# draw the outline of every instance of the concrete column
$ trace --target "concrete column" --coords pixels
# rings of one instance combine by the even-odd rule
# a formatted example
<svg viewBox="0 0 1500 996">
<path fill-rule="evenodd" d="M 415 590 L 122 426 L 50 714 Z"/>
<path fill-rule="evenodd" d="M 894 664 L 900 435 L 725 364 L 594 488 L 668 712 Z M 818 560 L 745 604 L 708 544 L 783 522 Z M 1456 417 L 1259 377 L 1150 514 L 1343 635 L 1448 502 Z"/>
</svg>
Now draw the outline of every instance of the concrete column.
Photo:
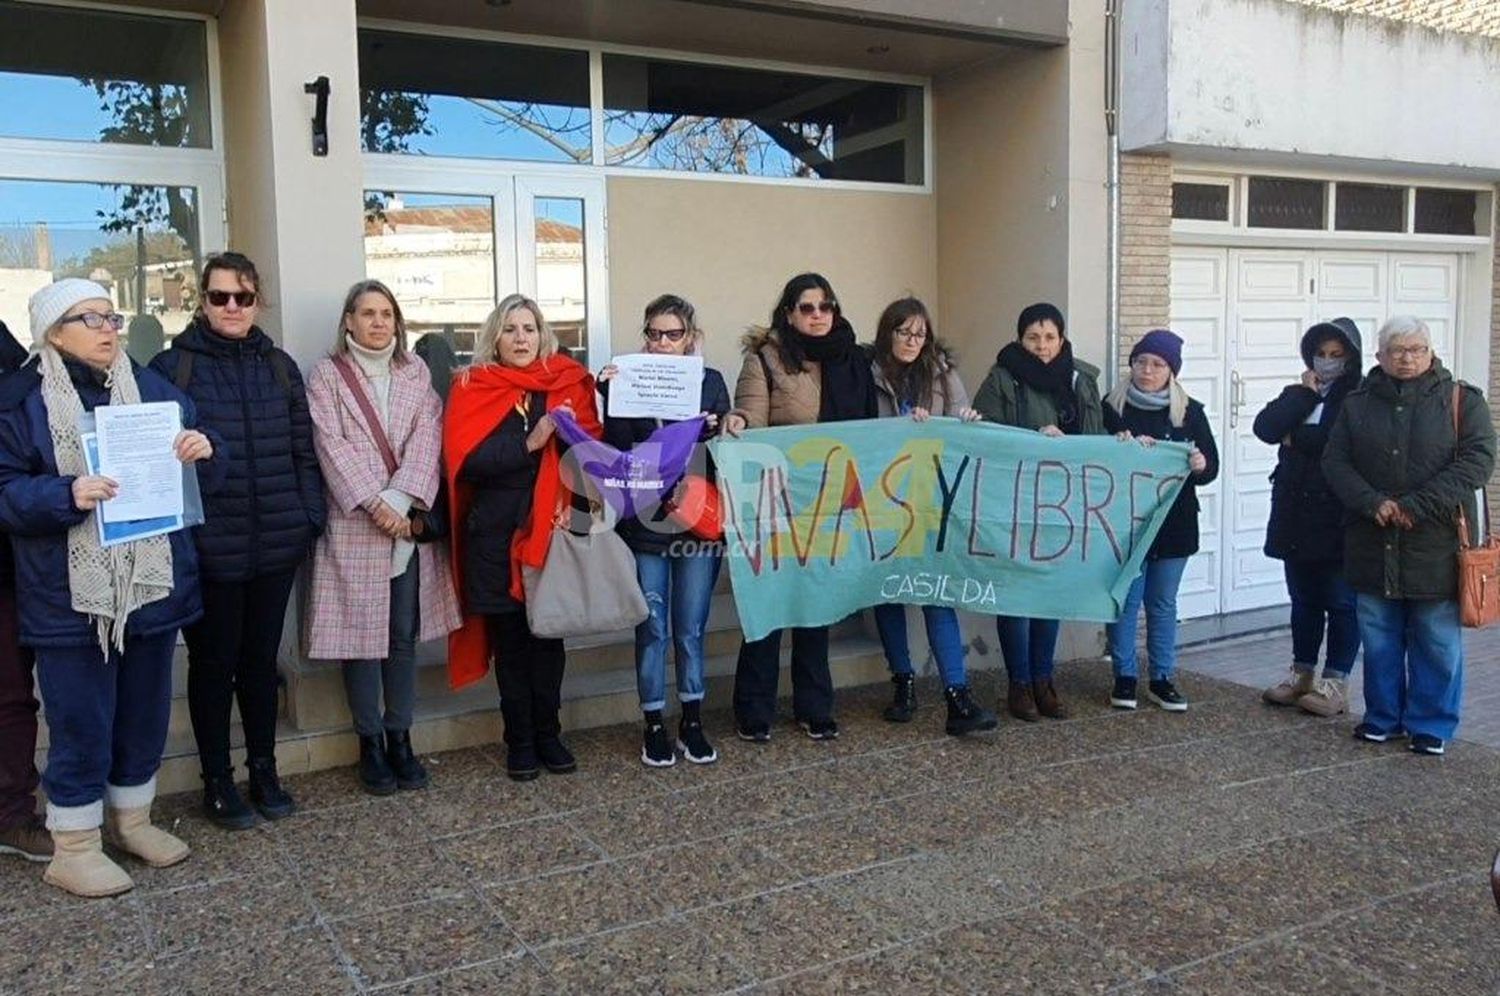
<svg viewBox="0 0 1500 996">
<path fill-rule="evenodd" d="M 329 348 L 343 296 L 350 284 L 364 276 L 356 10 L 355 0 L 228 0 L 219 20 L 230 246 L 254 258 L 267 284 L 269 308 L 262 312 L 261 324 L 306 368 Z M 321 75 L 330 78 L 327 156 L 313 156 L 311 123 L 316 101 L 303 87 Z"/>
</svg>

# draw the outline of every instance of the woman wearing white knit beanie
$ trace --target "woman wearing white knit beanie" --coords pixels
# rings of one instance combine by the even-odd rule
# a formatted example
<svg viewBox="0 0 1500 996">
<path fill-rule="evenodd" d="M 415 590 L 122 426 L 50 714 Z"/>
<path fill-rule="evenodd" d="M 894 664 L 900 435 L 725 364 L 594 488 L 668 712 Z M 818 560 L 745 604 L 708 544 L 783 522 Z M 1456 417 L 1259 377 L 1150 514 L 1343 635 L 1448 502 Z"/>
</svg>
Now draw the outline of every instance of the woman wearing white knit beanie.
<svg viewBox="0 0 1500 996">
<path fill-rule="evenodd" d="M 196 429 L 192 404 L 165 379 L 133 364 L 119 345 L 120 318 L 105 288 L 88 280 L 64 279 L 40 290 L 30 300 L 32 335 L 40 363 L 6 383 L 7 397 L 0 398 L 0 527 L 13 535 L 19 591 L 21 642 L 32 647 L 51 740 L 43 785 L 48 798 L 47 824 L 56 848 L 43 880 L 79 896 L 110 896 L 132 888 L 130 876 L 102 852 L 101 823 L 117 848 L 159 868 L 187 858 L 187 845 L 149 823 L 170 709 L 172 656 L 179 628 L 201 614 L 196 555 L 186 531 L 103 547 L 95 518 L 99 504 L 118 494 L 116 481 L 86 472 L 79 418 L 99 406 L 173 400 L 182 406 L 182 430 L 174 449 L 182 463 L 201 462 L 202 487 L 211 491 L 219 481 L 213 439 Z"/>
</svg>

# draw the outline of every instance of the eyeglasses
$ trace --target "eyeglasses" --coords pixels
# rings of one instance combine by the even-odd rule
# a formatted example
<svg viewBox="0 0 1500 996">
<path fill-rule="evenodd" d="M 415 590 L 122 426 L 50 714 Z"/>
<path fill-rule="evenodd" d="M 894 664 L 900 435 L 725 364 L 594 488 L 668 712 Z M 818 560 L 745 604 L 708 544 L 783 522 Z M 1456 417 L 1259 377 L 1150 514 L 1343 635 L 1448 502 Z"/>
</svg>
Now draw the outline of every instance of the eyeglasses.
<svg viewBox="0 0 1500 996">
<path fill-rule="evenodd" d="M 58 324 L 66 324 L 74 322 L 81 322 L 88 328 L 92 330 L 101 330 L 107 325 L 115 331 L 122 329 L 125 323 L 124 316 L 118 313 L 112 312 L 105 314 L 94 312 L 85 312 L 78 315 L 66 317 L 60 320 Z"/>
<path fill-rule="evenodd" d="M 207 290 L 205 294 L 206 299 L 212 306 L 220 308 L 226 307 L 232 298 L 240 308 L 249 308 L 256 303 L 258 295 L 256 291 L 237 291 Z"/>
<path fill-rule="evenodd" d="M 894 334 L 905 341 L 911 343 L 916 343 L 925 342 L 928 333 L 924 330 L 914 330 L 896 329 Z"/>
<path fill-rule="evenodd" d="M 664 337 L 669 341 L 675 343 L 680 341 L 688 334 L 685 328 L 662 330 L 648 328 L 643 330 L 643 336 L 648 342 L 655 343 L 661 341 Z"/>
<path fill-rule="evenodd" d="M 1386 347 L 1386 354 L 1393 359 L 1401 359 L 1405 358 L 1418 359 L 1426 355 L 1431 349 L 1426 344 L 1406 347 Z"/>
<path fill-rule="evenodd" d="M 837 306 L 836 303 L 827 300 L 817 303 L 805 302 L 801 302 L 796 305 L 796 309 L 802 316 L 811 316 L 817 313 L 828 314 L 833 313 Z"/>
</svg>

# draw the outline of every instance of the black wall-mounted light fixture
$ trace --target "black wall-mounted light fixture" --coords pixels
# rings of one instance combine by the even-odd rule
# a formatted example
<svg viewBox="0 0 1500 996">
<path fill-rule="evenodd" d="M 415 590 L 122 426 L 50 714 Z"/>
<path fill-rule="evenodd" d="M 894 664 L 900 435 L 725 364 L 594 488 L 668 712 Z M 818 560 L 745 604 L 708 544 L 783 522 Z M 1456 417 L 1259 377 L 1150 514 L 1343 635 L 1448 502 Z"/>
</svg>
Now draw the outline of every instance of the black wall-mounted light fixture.
<svg viewBox="0 0 1500 996">
<path fill-rule="evenodd" d="M 304 85 L 304 92 L 316 96 L 315 112 L 311 120 L 313 156 L 318 157 L 326 157 L 328 152 L 327 109 L 330 87 L 330 82 L 328 76 L 320 76 Z"/>
</svg>

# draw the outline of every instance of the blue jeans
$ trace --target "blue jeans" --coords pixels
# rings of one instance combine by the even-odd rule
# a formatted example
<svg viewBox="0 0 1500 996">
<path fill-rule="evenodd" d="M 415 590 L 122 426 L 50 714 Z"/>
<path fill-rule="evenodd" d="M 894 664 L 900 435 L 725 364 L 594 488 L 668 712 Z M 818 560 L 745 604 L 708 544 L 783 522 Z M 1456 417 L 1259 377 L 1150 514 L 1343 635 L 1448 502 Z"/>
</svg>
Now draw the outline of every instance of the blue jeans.
<svg viewBox="0 0 1500 996">
<path fill-rule="evenodd" d="M 963 686 L 967 684 L 961 635 L 956 610 L 946 606 L 927 605 L 921 607 L 929 643 L 945 686 Z M 879 604 L 873 608 L 876 625 L 890 671 L 898 676 L 914 674 L 907 637 L 906 606 L 899 604 Z"/>
<path fill-rule="evenodd" d="M 1326 628 L 1327 642 L 1324 673 L 1328 676 L 1346 678 L 1352 669 L 1359 650 L 1360 636 L 1355 593 L 1344 579 L 1341 564 L 1335 561 L 1298 562 L 1286 560 L 1284 567 L 1287 588 L 1291 603 L 1291 622 L 1293 645 L 1293 665 L 1297 670 L 1311 672 L 1316 668 Z"/>
<path fill-rule="evenodd" d="M 1139 610 L 1144 602 L 1147 620 L 1147 644 L 1150 680 L 1170 679 L 1175 671 L 1177 622 L 1177 593 L 1189 558 L 1168 558 L 1146 561 L 1141 573 L 1133 581 L 1127 593 L 1117 622 L 1106 626 L 1108 644 L 1116 677 L 1134 678 L 1138 676 L 1137 641 Z"/>
<path fill-rule="evenodd" d="M 1009 681 L 1014 684 L 1030 684 L 1035 681 L 1050 679 L 1055 668 L 1055 653 L 1060 627 L 1059 620 L 1029 618 L 1000 615 L 996 617 L 998 637 Z"/>
<path fill-rule="evenodd" d="M 1378 732 L 1389 734 L 1404 731 L 1431 735 L 1447 742 L 1458 728 L 1462 691 L 1464 654 L 1458 604 L 1453 600 L 1423 600 L 1389 599 L 1360 592 L 1357 597 L 1359 626 L 1365 649 L 1363 678 L 1366 709 L 1363 721 Z"/>
<path fill-rule="evenodd" d="M 666 698 L 666 663 L 669 644 L 674 647 L 678 697 L 681 702 L 700 701 L 704 696 L 704 632 L 722 559 L 717 553 L 676 556 L 635 552 L 638 579 L 649 609 L 649 616 L 635 628 L 638 692 L 642 711 L 664 710 Z"/>
</svg>

